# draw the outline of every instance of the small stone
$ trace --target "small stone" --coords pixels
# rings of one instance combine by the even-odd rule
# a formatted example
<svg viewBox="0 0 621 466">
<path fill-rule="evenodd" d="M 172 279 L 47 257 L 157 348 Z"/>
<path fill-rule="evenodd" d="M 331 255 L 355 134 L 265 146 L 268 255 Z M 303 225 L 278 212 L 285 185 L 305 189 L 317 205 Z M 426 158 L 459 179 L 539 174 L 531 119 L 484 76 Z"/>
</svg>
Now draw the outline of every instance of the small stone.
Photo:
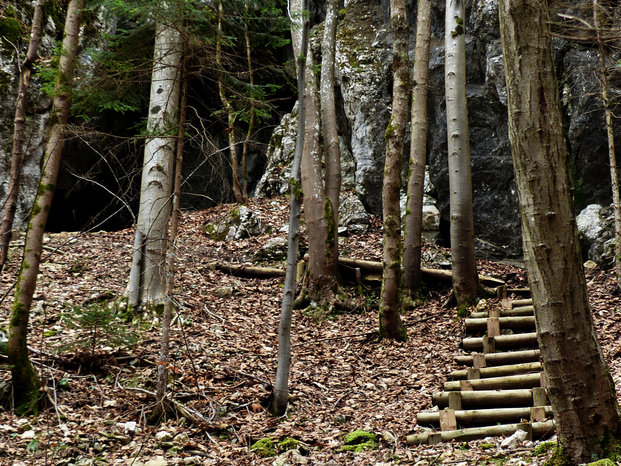
<svg viewBox="0 0 621 466">
<path fill-rule="evenodd" d="M 115 400 L 106 400 L 103 402 L 103 406 L 104 408 L 109 407 L 113 407 L 117 406 L 117 401 Z"/>
<path fill-rule="evenodd" d="M 26 431 L 20 435 L 20 438 L 25 439 L 34 439 L 36 435 L 35 431 L 31 429 Z"/>
<path fill-rule="evenodd" d="M 213 291 L 214 296 L 225 299 L 231 297 L 233 293 L 233 291 L 232 287 L 228 286 L 225 286 L 217 288 Z"/>
<path fill-rule="evenodd" d="M 134 421 L 129 421 L 125 423 L 119 423 L 119 426 L 123 429 L 126 434 L 134 434 L 137 430 L 137 423 Z"/>
<path fill-rule="evenodd" d="M 192 457 L 187 457 L 183 459 L 184 466 L 185 465 L 200 465 L 202 462 L 202 458 L 199 456 L 190 456 Z"/>
<path fill-rule="evenodd" d="M 167 431 L 160 431 L 156 433 L 155 437 L 158 442 L 158 443 L 167 442 L 171 441 L 173 438 L 173 434 Z"/>
<path fill-rule="evenodd" d="M 169 464 L 167 460 L 160 456 L 157 456 L 159 457 L 150 460 L 145 463 L 144 466 L 168 466 L 168 464 Z"/>
<path fill-rule="evenodd" d="M 175 445 L 183 447 L 189 443 L 190 443 L 190 439 L 188 434 L 186 433 L 179 433 L 181 434 L 177 434 L 173 439 L 173 442 Z"/>
<path fill-rule="evenodd" d="M 597 268 L 597 263 L 592 260 L 587 260 L 584 264 L 584 268 L 587 269 L 593 269 Z"/>
<path fill-rule="evenodd" d="M 93 450 L 98 453 L 102 452 L 105 448 L 105 447 L 102 443 L 98 442 L 96 442 L 93 446 Z"/>
</svg>

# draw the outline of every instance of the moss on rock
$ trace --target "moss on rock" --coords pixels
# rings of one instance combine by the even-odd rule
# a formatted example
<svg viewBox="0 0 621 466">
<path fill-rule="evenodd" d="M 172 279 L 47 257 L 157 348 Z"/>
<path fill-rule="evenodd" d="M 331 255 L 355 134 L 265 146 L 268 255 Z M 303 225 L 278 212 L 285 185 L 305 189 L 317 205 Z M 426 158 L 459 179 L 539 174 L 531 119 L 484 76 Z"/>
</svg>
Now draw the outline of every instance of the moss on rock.
<svg viewBox="0 0 621 466">
<path fill-rule="evenodd" d="M 341 449 L 341 451 L 348 451 L 359 452 L 377 448 L 377 437 L 375 434 L 362 430 L 355 430 L 345 436 L 344 445 Z"/>
</svg>

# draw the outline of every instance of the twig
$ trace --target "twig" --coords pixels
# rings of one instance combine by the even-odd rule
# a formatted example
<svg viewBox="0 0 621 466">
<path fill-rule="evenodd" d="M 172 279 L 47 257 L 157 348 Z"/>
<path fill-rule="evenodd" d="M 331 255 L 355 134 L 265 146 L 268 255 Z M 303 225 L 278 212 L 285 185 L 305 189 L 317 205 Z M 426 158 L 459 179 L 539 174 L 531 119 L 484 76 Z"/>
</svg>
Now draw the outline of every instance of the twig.
<svg viewBox="0 0 621 466">
<path fill-rule="evenodd" d="M 207 307 L 207 304 L 204 304 L 204 310 L 211 316 L 220 320 L 223 325 L 226 323 L 226 320 L 220 316 L 211 312 Z"/>
</svg>

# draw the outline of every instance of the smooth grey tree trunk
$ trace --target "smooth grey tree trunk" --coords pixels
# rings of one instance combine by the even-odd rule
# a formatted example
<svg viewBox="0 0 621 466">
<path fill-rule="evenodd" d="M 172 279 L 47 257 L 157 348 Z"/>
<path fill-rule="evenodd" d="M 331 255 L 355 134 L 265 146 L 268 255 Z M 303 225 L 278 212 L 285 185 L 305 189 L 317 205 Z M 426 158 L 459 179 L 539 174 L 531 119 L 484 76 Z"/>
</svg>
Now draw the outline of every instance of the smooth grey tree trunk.
<svg viewBox="0 0 621 466">
<path fill-rule="evenodd" d="M 308 11 L 308 0 L 291 0 L 289 13 L 291 18 L 291 29 L 294 53 L 297 61 L 298 103 L 298 130 L 295 153 L 290 175 L 290 211 L 287 260 L 284 288 L 279 327 L 278 363 L 273 398 L 272 413 L 279 416 L 285 414 L 288 405 L 289 391 L 288 386 L 291 361 L 291 344 L 290 340 L 292 311 L 296 288 L 296 275 L 299 239 L 299 224 L 302 201 L 300 174 L 300 168 L 304 143 L 305 111 L 305 67 L 309 36 L 309 27 L 306 15 Z"/>
<path fill-rule="evenodd" d="M 42 19 L 43 15 L 42 10 L 45 0 L 39 0 L 35 3 L 29 45 L 25 60 L 21 63 L 16 106 L 10 171 L 7 197 L 5 201 L 0 229 L 0 273 L 7 259 L 9 246 L 18 202 L 20 187 L 19 180 L 24 157 L 26 110 L 26 95 L 34 62 L 37 56 L 41 38 Z"/>
<path fill-rule="evenodd" d="M 613 446 L 618 446 L 619 413 L 614 386 L 595 335 L 590 311 L 574 212 L 566 142 L 564 136 L 549 27 L 549 8 L 547 0 L 500 0 L 499 5 L 501 30 L 507 83 L 510 138 L 521 212 L 523 242 L 527 271 L 533 299 L 539 344 L 547 379 L 547 393 L 552 405 L 558 436 L 557 464 L 575 464 L 591 462 L 593 457 L 605 457 Z"/>
<path fill-rule="evenodd" d="M 421 278 L 422 220 L 427 143 L 427 106 L 430 42 L 431 36 L 431 0 L 418 0 L 415 58 L 413 69 L 411 127 L 410 168 L 409 172 L 404 245 L 404 275 L 403 279 L 405 291 L 409 293 L 412 298 L 417 296 Z"/>
<path fill-rule="evenodd" d="M 458 304 L 469 303 L 478 294 L 479 286 L 475 255 L 470 148 L 466 88 L 465 21 L 465 6 L 463 0 L 447 0 L 445 22 L 445 88 L 450 196 L 450 231 L 453 277 L 453 290 Z"/>
<path fill-rule="evenodd" d="M 27 353 L 29 316 L 39 270 L 43 245 L 43 236 L 55 189 L 62 153 L 65 135 L 65 128 L 69 117 L 71 102 L 71 90 L 78 46 L 82 10 L 84 6 L 84 0 L 71 0 L 68 6 L 65 24 L 64 38 L 61 46 L 60 59 L 54 93 L 52 115 L 50 121 L 50 129 L 43 162 L 42 176 L 32 211 L 26 234 L 24 254 L 15 291 L 15 297 L 11 312 L 9 328 L 8 355 L 12 376 L 15 411 L 21 414 L 36 413 L 39 394 L 38 389 L 39 381 Z"/>
<path fill-rule="evenodd" d="M 148 138 L 145 145 L 139 211 L 136 235 L 142 234 L 144 238 L 142 261 L 133 261 L 128 288 L 130 296 L 137 287 L 140 291 L 138 302 L 144 304 L 159 304 L 164 302 L 166 293 L 166 250 L 168 221 L 170 217 L 170 204 L 173 180 L 173 167 L 177 137 L 181 57 L 181 37 L 179 31 L 170 25 L 158 22 L 156 30 L 149 110 L 147 124 Z M 139 271 L 134 270 L 142 265 Z"/>
</svg>

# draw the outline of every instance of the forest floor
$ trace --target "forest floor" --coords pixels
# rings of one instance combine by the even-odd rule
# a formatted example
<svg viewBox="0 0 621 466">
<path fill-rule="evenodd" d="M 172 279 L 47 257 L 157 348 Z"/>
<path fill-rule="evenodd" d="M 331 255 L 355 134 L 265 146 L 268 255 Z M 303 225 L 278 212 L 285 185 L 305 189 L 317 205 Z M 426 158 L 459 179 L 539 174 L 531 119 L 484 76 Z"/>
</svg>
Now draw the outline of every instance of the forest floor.
<svg viewBox="0 0 621 466">
<path fill-rule="evenodd" d="M 503 450 L 498 439 L 413 447 L 406 444 L 406 436 L 417 431 L 416 413 L 431 407 L 431 397 L 455 368 L 463 326 L 455 310 L 442 307 L 450 289 L 430 284 L 424 300 L 401 316 L 409 334 L 408 342 L 376 341 L 378 287 L 350 288 L 362 304 L 356 311 L 326 316 L 296 311 L 293 318 L 290 405 L 285 417 L 275 418 L 264 408 L 276 373 L 277 339 L 283 279 L 247 279 L 224 274 L 209 266 L 214 261 L 251 265 L 254 253 L 272 236 L 286 237 L 288 200 L 252 200 L 248 206 L 272 229 L 272 233 L 242 240 L 216 242 L 203 233 L 204 222 L 220 220 L 232 206 L 219 206 L 210 210 L 183 213 L 177 249 L 178 274 L 174 293 L 179 309 L 172 328 L 171 397 L 201 414 L 207 422 L 197 426 L 179 415 L 152 426 L 147 421 L 154 399 L 143 390 L 154 390 L 160 334 L 153 317 L 134 324 L 105 318 L 96 326 L 97 311 L 105 310 L 105 304 L 87 304 L 110 292 L 116 298 L 124 293 L 131 257 L 133 231 L 49 234 L 31 316 L 30 351 L 42 384 L 45 407 L 38 417 L 20 418 L 0 407 L 0 464 L 120 464 L 124 465 L 239 464 L 379 465 L 384 464 L 542 464 L 547 454 L 534 454 L 538 442 L 525 442 Z M 590 268 L 587 277 L 595 326 L 617 387 L 621 387 L 621 299 L 614 293 L 613 273 Z M 341 254 L 360 259 L 380 260 L 382 231 L 375 220 L 367 234 L 343 237 Z M 249 448 L 258 440 L 269 437 L 280 440 L 290 437 L 300 442 L 301 449 L 264 459 Z M 345 435 L 359 428 L 379 435 L 379 448 L 358 453 L 340 451 Z M 0 319 L 7 323 L 18 259 L 15 247 L 9 267 L 0 277 Z M 481 260 L 480 273 L 503 279 L 512 285 L 526 286 L 523 268 Z M 5 360 L 0 359 L 0 384 L 6 386 L 10 376 Z M 447 255 L 441 248 L 427 245 L 425 258 Z M 86 308 L 91 321 L 74 317 Z M 130 333 L 139 339 L 130 345 Z"/>
</svg>

